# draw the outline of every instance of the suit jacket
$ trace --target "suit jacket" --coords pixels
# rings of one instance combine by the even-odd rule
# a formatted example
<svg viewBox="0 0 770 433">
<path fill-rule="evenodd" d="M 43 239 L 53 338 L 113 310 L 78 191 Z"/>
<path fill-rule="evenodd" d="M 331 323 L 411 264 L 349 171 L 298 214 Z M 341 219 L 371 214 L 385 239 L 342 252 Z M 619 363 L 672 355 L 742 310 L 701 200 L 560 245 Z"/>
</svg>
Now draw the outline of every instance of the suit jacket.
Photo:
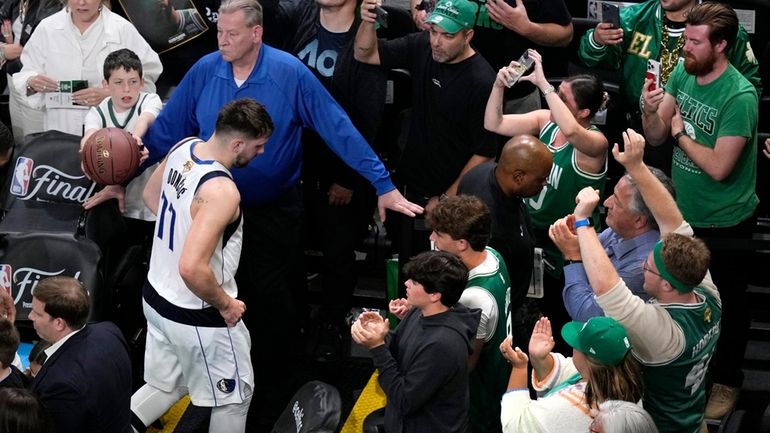
<svg viewBox="0 0 770 433">
<path fill-rule="evenodd" d="M 44 364 L 32 384 L 32 392 L 38 397 L 58 433 L 130 433 L 130 400 L 132 393 L 132 380 L 131 365 L 127 344 L 118 328 L 109 322 L 88 325 L 65 342 Z"/>
</svg>

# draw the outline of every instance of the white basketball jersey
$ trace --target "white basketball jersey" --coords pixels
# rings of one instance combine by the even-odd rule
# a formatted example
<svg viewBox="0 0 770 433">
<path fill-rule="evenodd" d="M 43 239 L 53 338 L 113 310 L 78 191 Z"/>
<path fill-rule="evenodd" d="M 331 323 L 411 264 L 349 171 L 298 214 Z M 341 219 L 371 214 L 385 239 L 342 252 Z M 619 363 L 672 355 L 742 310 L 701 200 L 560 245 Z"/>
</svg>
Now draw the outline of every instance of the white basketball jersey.
<svg viewBox="0 0 770 433">
<path fill-rule="evenodd" d="M 193 151 L 196 144 L 203 143 L 200 139 L 192 138 L 184 140 L 175 146 L 168 154 L 163 175 L 161 193 L 156 221 L 148 279 L 158 294 L 176 306 L 189 309 L 200 309 L 210 306 L 188 289 L 179 273 L 179 265 L 183 249 L 192 221 L 190 210 L 195 193 L 202 184 L 213 177 L 224 176 L 231 178 L 229 170 L 214 160 L 201 160 L 194 156 Z M 242 216 L 226 228 L 223 238 L 220 239 L 210 262 L 210 266 L 218 282 L 229 296 L 237 297 L 237 287 L 234 279 L 241 253 L 243 220 Z"/>
</svg>

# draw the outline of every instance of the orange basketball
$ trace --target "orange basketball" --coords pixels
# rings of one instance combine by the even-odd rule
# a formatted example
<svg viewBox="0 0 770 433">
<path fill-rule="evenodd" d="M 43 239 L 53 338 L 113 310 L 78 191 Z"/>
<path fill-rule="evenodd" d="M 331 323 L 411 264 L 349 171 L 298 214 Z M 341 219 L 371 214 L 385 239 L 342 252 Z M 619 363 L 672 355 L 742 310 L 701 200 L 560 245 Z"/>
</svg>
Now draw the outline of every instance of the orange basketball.
<svg viewBox="0 0 770 433">
<path fill-rule="evenodd" d="M 139 166 L 140 160 L 140 148 L 132 135 L 119 128 L 110 127 L 98 130 L 89 137 L 82 150 L 81 156 L 86 174 L 94 181 L 103 185 L 112 185 L 121 184 L 132 178 Z"/>
</svg>

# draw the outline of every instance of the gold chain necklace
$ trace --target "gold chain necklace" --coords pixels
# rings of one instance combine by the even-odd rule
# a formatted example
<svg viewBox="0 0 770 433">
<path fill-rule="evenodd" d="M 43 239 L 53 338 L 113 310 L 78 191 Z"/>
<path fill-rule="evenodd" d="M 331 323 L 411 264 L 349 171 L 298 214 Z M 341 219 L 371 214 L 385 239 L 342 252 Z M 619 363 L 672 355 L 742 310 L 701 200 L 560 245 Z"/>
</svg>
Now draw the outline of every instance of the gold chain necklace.
<svg viewBox="0 0 770 433">
<path fill-rule="evenodd" d="M 660 77 L 662 86 L 666 84 L 670 74 L 673 70 L 677 63 L 682 49 L 686 41 L 687 40 L 683 32 L 678 39 L 675 47 L 673 51 L 669 52 L 668 48 L 669 44 L 669 33 L 664 20 L 662 20 L 661 39 L 662 46 L 660 58 L 661 66 L 661 75 Z"/>
</svg>

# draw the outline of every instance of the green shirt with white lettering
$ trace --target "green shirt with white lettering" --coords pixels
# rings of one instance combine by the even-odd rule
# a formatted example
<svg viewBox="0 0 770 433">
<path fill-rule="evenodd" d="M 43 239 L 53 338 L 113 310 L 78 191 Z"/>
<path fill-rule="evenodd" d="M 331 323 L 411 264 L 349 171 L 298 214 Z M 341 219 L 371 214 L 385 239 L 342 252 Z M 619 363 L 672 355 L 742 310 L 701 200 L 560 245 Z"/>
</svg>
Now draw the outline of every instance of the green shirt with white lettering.
<svg viewBox="0 0 770 433">
<path fill-rule="evenodd" d="M 713 149 L 720 137 L 745 137 L 746 141 L 731 173 L 722 181 L 714 180 L 691 160 L 684 151 L 675 147 L 672 162 L 672 179 L 677 190 L 676 201 L 685 219 L 694 227 L 728 227 L 736 225 L 752 215 L 759 202 L 756 192 L 756 176 L 758 100 L 755 88 L 731 65 L 715 80 L 705 85 L 698 84 L 695 77 L 685 71 L 682 61 L 672 73 L 665 91 L 674 96 L 680 109 L 686 133 L 698 144 Z"/>
</svg>

